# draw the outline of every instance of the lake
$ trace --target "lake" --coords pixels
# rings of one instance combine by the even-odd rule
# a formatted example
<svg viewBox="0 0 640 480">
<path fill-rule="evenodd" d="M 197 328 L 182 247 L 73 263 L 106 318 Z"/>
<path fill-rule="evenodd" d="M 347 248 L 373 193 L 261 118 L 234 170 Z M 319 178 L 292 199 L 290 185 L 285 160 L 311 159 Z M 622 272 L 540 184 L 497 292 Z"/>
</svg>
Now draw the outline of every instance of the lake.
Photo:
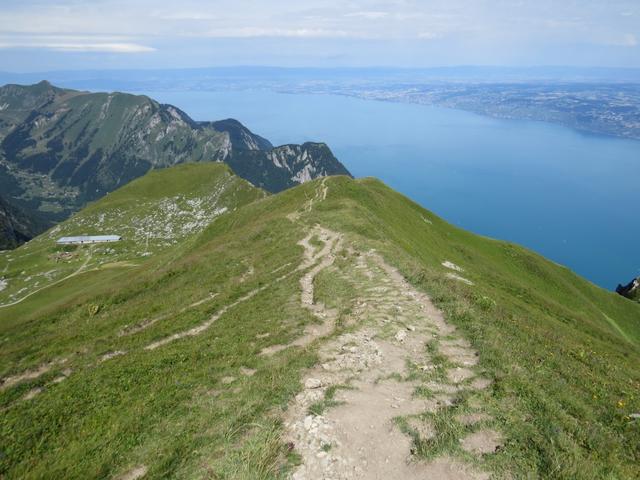
<svg viewBox="0 0 640 480">
<path fill-rule="evenodd" d="M 215 120 L 233 117 L 275 144 L 324 141 L 355 176 L 375 176 L 453 224 L 483 235 L 516 242 L 568 267 L 602 287 L 610 289 L 640 274 L 640 221 L 638 215 L 638 198 L 640 191 L 640 142 L 582 134 L 561 126 L 539 122 L 499 120 L 457 110 L 327 95 L 283 94 L 262 91 L 176 92 L 143 92 L 161 102 L 174 104 L 197 120 Z"/>
</svg>

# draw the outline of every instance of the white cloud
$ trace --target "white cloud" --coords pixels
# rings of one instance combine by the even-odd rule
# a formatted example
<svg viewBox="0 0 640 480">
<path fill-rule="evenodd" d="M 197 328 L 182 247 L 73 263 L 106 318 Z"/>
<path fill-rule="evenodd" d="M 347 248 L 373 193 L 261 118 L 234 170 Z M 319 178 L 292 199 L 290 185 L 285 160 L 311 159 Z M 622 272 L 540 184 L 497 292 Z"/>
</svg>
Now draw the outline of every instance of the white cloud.
<svg viewBox="0 0 640 480">
<path fill-rule="evenodd" d="M 358 36 L 343 30 L 324 29 L 314 28 L 273 28 L 251 27 L 242 27 L 240 28 L 226 28 L 211 30 L 202 34 L 194 34 L 189 36 L 203 36 L 217 38 L 243 38 L 266 37 L 289 37 L 312 38 L 340 38 Z"/>
<path fill-rule="evenodd" d="M 24 49 L 35 48 L 66 52 L 97 52 L 120 53 L 141 53 L 152 52 L 156 50 L 155 48 L 143 45 L 132 43 L 111 43 L 97 42 L 91 43 L 75 42 L 39 41 L 36 40 L 32 41 L 0 41 L 0 49 Z"/>
<path fill-rule="evenodd" d="M 433 32 L 421 32 L 416 36 L 421 39 L 425 39 L 429 40 L 439 38 L 440 36 L 440 34 Z"/>
<path fill-rule="evenodd" d="M 160 13 L 153 15 L 162 20 L 185 21 L 202 21 L 215 20 L 219 18 L 218 16 L 210 14 L 199 12 L 173 12 L 169 13 Z"/>
<path fill-rule="evenodd" d="M 388 12 L 380 11 L 361 11 L 357 12 L 354 12 L 343 15 L 346 17 L 362 18 L 371 20 L 382 19 L 388 16 L 389 14 Z"/>
</svg>

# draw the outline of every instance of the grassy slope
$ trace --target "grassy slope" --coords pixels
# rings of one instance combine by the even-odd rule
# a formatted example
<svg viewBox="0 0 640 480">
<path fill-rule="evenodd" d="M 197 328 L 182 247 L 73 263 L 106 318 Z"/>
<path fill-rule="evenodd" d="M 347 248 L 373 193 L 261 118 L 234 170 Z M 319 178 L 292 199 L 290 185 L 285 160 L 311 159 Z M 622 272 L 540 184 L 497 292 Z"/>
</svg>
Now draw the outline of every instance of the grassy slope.
<svg viewBox="0 0 640 480">
<path fill-rule="evenodd" d="M 289 349 L 273 357 L 256 356 L 263 347 L 295 339 L 312 317 L 298 305 L 298 275 L 285 278 L 229 311 L 206 332 L 151 351 L 142 348 L 150 342 L 201 323 L 223 306 L 298 265 L 302 249 L 296 243 L 315 222 L 342 232 L 361 248 L 376 248 L 414 283 L 430 293 L 452 322 L 460 327 L 481 354 L 481 365 L 496 383 L 484 396 L 508 438 L 505 448 L 487 462 L 488 467 L 520 477 L 531 471 L 548 478 L 633 478 L 640 474 L 640 427 L 626 415 L 639 411 L 640 306 L 594 286 L 561 267 L 515 245 L 482 238 L 454 228 L 373 179 L 354 181 L 341 177 L 328 180 L 329 196 L 296 224 L 285 218 L 315 195 L 317 181 L 250 204 L 221 216 L 199 236 L 191 237 L 132 268 L 92 270 L 42 292 L 16 308 L 0 310 L 0 376 L 17 373 L 55 359 L 68 359 L 40 378 L 0 391 L 0 471 L 11 477 L 103 478 L 120 473 L 140 463 L 149 466 L 149 478 L 219 477 L 272 478 L 281 472 L 284 447 L 278 440 L 278 414 L 298 390 L 300 369 L 314 363 L 314 345 L 304 350 Z M 428 457 L 450 449 L 457 438 L 446 419 L 446 410 L 437 424 L 442 442 L 418 445 L 418 454 Z M 443 260 L 450 260 L 466 269 L 460 274 L 476 283 L 472 287 L 446 277 Z M 118 336 L 123 327 L 166 314 L 172 314 L 136 335 Z M 336 280 L 326 274 L 318 279 L 318 293 L 323 299 L 335 294 Z M 96 366 L 100 355 L 117 349 L 128 353 Z M 21 396 L 38 385 L 46 389 L 32 400 L 20 401 Z M 50 383 L 64 367 L 74 370 L 67 381 Z M 237 374 L 242 365 L 259 370 L 252 378 Z M 183 312 L 183 307 L 213 294 L 213 299 Z M 223 379 L 231 376 L 237 379 L 228 385 Z M 251 266 L 254 273 L 242 282 Z"/>
<path fill-rule="evenodd" d="M 217 163 L 182 164 L 172 168 L 169 174 L 162 170 L 153 171 L 89 206 L 62 223 L 15 251 L 4 252 L 0 258 L 0 277 L 8 281 L 8 287 L 0 293 L 0 305 L 10 303 L 41 287 L 70 275 L 81 267 L 90 258 L 86 268 L 101 268 L 115 262 L 140 263 L 148 255 L 162 250 L 201 230 L 225 209 L 230 210 L 262 197 L 264 193 L 232 174 L 228 166 Z M 57 247 L 54 242 L 60 237 L 81 234 L 117 234 L 123 237 L 123 242 L 106 245 L 76 247 Z M 34 305 L 26 305 L 27 311 Z"/>
</svg>

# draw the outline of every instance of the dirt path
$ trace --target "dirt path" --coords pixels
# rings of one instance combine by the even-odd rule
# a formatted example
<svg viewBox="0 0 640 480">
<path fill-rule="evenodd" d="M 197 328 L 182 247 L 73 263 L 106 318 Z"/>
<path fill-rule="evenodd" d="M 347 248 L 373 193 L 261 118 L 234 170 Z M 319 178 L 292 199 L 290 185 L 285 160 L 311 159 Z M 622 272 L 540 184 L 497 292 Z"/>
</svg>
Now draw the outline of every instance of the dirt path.
<svg viewBox="0 0 640 480">
<path fill-rule="evenodd" d="M 41 291 L 54 286 L 73 277 L 78 275 L 84 271 L 92 258 L 93 252 L 93 248 L 89 246 L 89 252 L 86 259 L 80 267 L 75 271 L 69 275 L 58 280 L 50 284 L 44 286 L 32 292 L 17 300 L 7 304 L 0 305 L 0 308 L 5 308 L 13 306 L 18 304 L 35 294 Z"/>
<path fill-rule="evenodd" d="M 302 463 L 292 474 L 292 479 L 423 479 L 427 478 L 460 479 L 481 479 L 489 477 L 452 457 L 441 457 L 429 463 L 415 460 L 411 456 L 412 438 L 401 431 L 395 419 L 403 418 L 411 431 L 419 435 L 432 431 L 420 415 L 426 412 L 435 412 L 452 404 L 459 390 L 487 387 L 488 382 L 475 374 L 477 355 L 444 319 L 425 294 L 417 291 L 375 252 L 357 256 L 352 268 L 338 274 L 352 281 L 358 292 L 350 322 L 355 328 L 328 342 L 320 348 L 320 364 L 309 371 L 303 379 L 304 389 L 295 399 L 285 418 L 286 438 L 301 457 Z M 481 430 L 473 438 L 460 441 L 464 449 L 465 442 L 473 446 L 469 451 L 486 453 L 499 445 L 500 436 L 497 432 Z M 436 375 L 436 368 L 426 347 L 427 342 L 437 342 L 437 352 L 447 359 L 448 368 Z M 302 305 L 308 305 L 308 285 L 302 282 Z M 418 387 L 430 389 L 433 393 L 428 396 L 415 395 Z M 414 372 L 428 372 L 421 377 Z"/>
<path fill-rule="evenodd" d="M 311 342 L 315 338 L 325 332 L 330 332 L 332 324 L 330 314 L 326 312 L 323 306 L 315 305 L 313 301 L 313 280 L 320 271 L 332 264 L 335 259 L 335 253 L 339 246 L 341 237 L 334 233 L 316 226 L 309 234 L 298 243 L 304 247 L 303 260 L 296 268 L 279 276 L 271 282 L 250 291 L 233 302 L 222 307 L 206 321 L 195 327 L 169 336 L 145 346 L 145 350 L 152 350 L 180 339 L 199 335 L 208 329 L 223 315 L 230 309 L 249 300 L 259 293 L 294 274 L 312 268 L 309 272 L 305 273 L 301 279 L 302 293 L 301 302 L 317 316 L 327 321 L 320 326 L 310 326 L 304 337 L 287 346 L 273 346 L 271 351 L 263 351 L 263 353 L 273 353 L 289 346 L 296 345 L 301 346 Z M 323 245 L 317 248 L 310 242 L 315 238 Z"/>
<path fill-rule="evenodd" d="M 312 229 L 310 233 L 298 243 L 304 248 L 303 260 L 297 270 L 311 269 L 300 278 L 301 293 L 300 302 L 303 307 L 311 311 L 314 316 L 320 320 L 321 324 L 312 324 L 306 327 L 303 335 L 289 344 L 283 345 L 274 345 L 267 347 L 261 351 L 261 355 L 271 355 L 293 346 L 303 347 L 310 344 L 316 339 L 330 334 L 333 330 L 337 312 L 326 308 L 322 302 L 316 302 L 314 280 L 319 273 L 329 267 L 334 263 L 337 254 L 342 247 L 342 235 L 317 226 Z M 321 243 L 323 248 L 316 247 L 311 243 L 313 239 Z"/>
<path fill-rule="evenodd" d="M 49 362 L 41 365 L 35 369 L 27 371 L 17 375 L 7 377 L 3 379 L 0 379 L 0 390 L 4 390 L 24 381 L 36 379 L 42 375 L 50 371 L 58 362 Z"/>
<path fill-rule="evenodd" d="M 305 210 L 309 212 L 312 210 L 315 203 L 325 200 L 328 192 L 328 187 L 326 184 L 327 177 L 323 177 L 315 192 L 315 195 L 307 202 Z"/>
<path fill-rule="evenodd" d="M 118 334 L 118 336 L 124 336 L 136 334 L 150 327 L 156 323 L 180 314 L 204 304 L 212 300 L 219 295 L 216 293 L 210 293 L 207 297 L 192 303 L 175 312 L 166 313 L 148 320 L 146 320 L 137 324 L 124 327 Z"/>
<path fill-rule="evenodd" d="M 328 193 L 329 187 L 326 185 L 327 177 L 323 177 L 312 196 L 308 199 L 300 209 L 287 215 L 287 218 L 294 223 L 298 221 L 304 213 L 311 212 L 315 204 L 320 202 L 326 200 Z"/>
<path fill-rule="evenodd" d="M 313 280 L 320 271 L 333 263 L 335 255 L 341 241 L 341 237 L 317 226 L 304 238 L 298 244 L 304 248 L 302 261 L 298 266 L 279 276 L 272 282 L 250 291 L 236 300 L 224 306 L 204 322 L 187 330 L 181 331 L 146 345 L 144 350 L 153 350 L 178 340 L 199 335 L 206 331 L 223 315 L 232 308 L 249 300 L 259 293 L 269 288 L 274 284 L 302 271 L 312 269 L 301 277 L 302 295 L 301 302 L 324 322 L 320 325 L 312 325 L 307 328 L 305 335 L 289 345 L 279 345 L 271 347 L 271 351 L 266 353 L 274 353 L 290 346 L 305 346 L 319 336 L 325 335 L 332 330 L 334 318 L 325 312 L 324 306 L 314 305 Z M 50 370 L 53 364 L 44 364 L 35 370 L 27 372 L 0 380 L 0 389 L 8 388 L 23 381 L 35 379 Z M 172 317 L 174 313 L 168 313 L 125 328 L 120 331 L 118 336 L 134 335 L 146 329 L 159 322 Z M 217 297 L 218 293 L 213 293 L 182 308 L 178 314 L 211 301 Z M 117 350 L 105 353 L 98 360 L 98 365 L 118 356 L 127 355 L 126 351 Z M 273 270 L 270 274 L 276 274 L 292 264 L 288 263 Z M 323 247 L 317 249 L 311 242 L 315 238 Z M 74 274 L 78 274 L 89 262 L 89 258 Z"/>
</svg>

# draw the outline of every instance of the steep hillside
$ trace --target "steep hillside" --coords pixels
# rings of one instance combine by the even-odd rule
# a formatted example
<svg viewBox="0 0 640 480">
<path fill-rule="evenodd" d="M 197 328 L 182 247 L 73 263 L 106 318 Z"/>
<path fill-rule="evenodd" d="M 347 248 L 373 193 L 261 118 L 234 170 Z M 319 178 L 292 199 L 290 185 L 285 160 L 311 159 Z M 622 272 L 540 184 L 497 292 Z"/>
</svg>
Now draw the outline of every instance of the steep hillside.
<svg viewBox="0 0 640 480">
<path fill-rule="evenodd" d="M 139 239 L 127 246 L 127 253 L 96 246 L 74 250 L 83 267 L 77 274 L 34 293 L 21 303 L 0 309 L 0 409 L 0 474 L 10 478 L 319 478 L 319 472 L 339 478 L 487 478 L 489 473 L 498 478 L 638 478 L 639 469 L 640 306 L 591 284 L 566 269 L 513 244 L 491 240 L 459 230 L 375 180 L 331 176 L 268 197 L 242 181 L 244 205 L 219 214 L 209 227 L 142 256 Z M 139 223 L 137 186 L 172 185 L 174 172 L 184 174 L 173 195 L 200 175 L 196 165 L 156 172 L 103 199 L 60 226 L 61 231 L 0 255 L 0 270 L 12 283 L 20 280 L 26 264 L 47 272 L 46 254 L 62 254 L 52 243 L 56 234 L 89 229 L 103 213 L 114 232 Z"/>
<path fill-rule="evenodd" d="M 14 248 L 34 237 L 47 227 L 44 222 L 9 202 L 0 196 L 0 250 L 2 250 Z"/>
<path fill-rule="evenodd" d="M 269 191 L 278 191 L 324 174 L 349 174 L 325 145 L 286 146 L 274 148 L 268 141 L 254 134 L 237 121 L 195 122 L 179 109 L 170 105 L 163 105 L 147 97 L 120 93 L 90 93 L 57 88 L 45 81 L 31 86 L 8 85 L 0 89 L 0 188 L 9 196 L 17 198 L 51 220 L 59 221 L 86 204 L 142 175 L 153 168 L 160 168 L 186 162 L 223 161 L 229 163 L 240 176 Z"/>
</svg>

